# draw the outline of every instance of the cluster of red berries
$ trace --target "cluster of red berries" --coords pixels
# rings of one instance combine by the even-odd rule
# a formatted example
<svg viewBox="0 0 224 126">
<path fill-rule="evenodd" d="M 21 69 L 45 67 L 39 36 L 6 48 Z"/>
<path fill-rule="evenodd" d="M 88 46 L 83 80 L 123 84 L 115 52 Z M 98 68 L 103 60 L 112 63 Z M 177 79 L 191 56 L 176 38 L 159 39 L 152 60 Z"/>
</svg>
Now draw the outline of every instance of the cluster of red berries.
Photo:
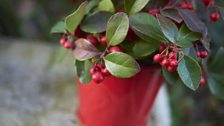
<svg viewBox="0 0 224 126">
<path fill-rule="evenodd" d="M 105 77 L 107 77 L 111 75 L 110 73 L 105 66 L 101 64 L 99 64 L 92 66 L 90 69 L 90 75 L 92 76 L 92 80 L 96 83 L 97 83 L 97 84 L 102 82 L 103 81 Z"/>
<path fill-rule="evenodd" d="M 66 35 L 64 36 L 60 39 L 60 45 L 64 46 L 64 48 L 69 49 L 73 47 L 73 42 L 71 41 L 69 36 Z"/>
<path fill-rule="evenodd" d="M 204 58 L 206 58 L 208 56 L 208 52 L 207 51 L 201 42 L 195 42 L 194 45 L 194 49 L 195 47 L 197 57 Z"/>
<path fill-rule="evenodd" d="M 100 44 L 105 45 L 103 46 L 107 46 L 107 43 L 106 36 L 101 37 L 99 40 L 95 37 L 90 35 L 91 36 L 87 36 L 86 38 L 90 43 L 96 47 Z M 117 52 L 123 52 L 123 49 L 119 46 L 110 46 L 108 49 L 108 53 Z"/>
<path fill-rule="evenodd" d="M 180 8 L 183 9 L 189 9 L 189 10 L 193 9 L 193 7 L 191 3 L 187 2 L 183 2 L 180 4 Z"/>
<path fill-rule="evenodd" d="M 162 53 L 155 54 L 153 58 L 153 61 L 157 63 L 161 63 L 159 64 L 167 69 L 167 71 L 172 72 L 174 72 L 176 69 L 178 65 L 178 58 L 177 60 L 178 55 L 177 57 L 178 54 L 176 50 L 173 50 L 165 54 L 163 53 L 164 52 L 163 49 L 164 51 L 167 47 L 165 45 L 161 45 L 160 47 L 160 51 L 161 51 L 163 52 Z"/>
</svg>

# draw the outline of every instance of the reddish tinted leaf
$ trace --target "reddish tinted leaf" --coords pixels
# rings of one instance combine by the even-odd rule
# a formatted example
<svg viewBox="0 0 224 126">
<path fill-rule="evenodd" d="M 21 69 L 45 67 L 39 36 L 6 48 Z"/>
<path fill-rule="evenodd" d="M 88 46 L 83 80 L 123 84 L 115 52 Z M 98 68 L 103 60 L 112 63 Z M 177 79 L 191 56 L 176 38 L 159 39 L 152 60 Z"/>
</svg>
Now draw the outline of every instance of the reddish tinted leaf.
<svg viewBox="0 0 224 126">
<path fill-rule="evenodd" d="M 180 9 L 178 10 L 184 21 L 190 30 L 194 32 L 198 32 L 202 34 L 204 38 L 205 37 L 206 37 L 208 33 L 207 27 L 206 26 L 199 18 L 195 11 L 189 10 L 184 10 Z"/>
<path fill-rule="evenodd" d="M 75 57 L 77 59 L 81 61 L 83 61 L 91 58 L 95 56 L 99 55 L 100 52 L 98 50 L 95 46 L 91 44 L 88 40 L 84 39 L 78 39 L 75 43 L 76 46 L 74 50 L 73 49 L 73 54 Z"/>
<path fill-rule="evenodd" d="M 162 15 L 171 19 L 178 23 L 181 23 L 182 21 L 182 19 L 177 10 L 173 8 L 166 8 L 160 11 L 162 12 L 160 12 Z"/>
</svg>

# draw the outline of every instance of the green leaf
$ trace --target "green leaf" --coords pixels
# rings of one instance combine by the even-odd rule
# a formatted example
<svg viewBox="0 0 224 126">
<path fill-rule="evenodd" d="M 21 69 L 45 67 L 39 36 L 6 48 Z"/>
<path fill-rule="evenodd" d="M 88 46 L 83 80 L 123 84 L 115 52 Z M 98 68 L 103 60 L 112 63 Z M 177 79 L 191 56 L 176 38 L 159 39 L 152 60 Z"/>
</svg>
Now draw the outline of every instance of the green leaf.
<svg viewBox="0 0 224 126">
<path fill-rule="evenodd" d="M 150 0 L 126 0 L 124 1 L 125 5 L 125 13 L 126 11 L 129 15 L 134 14 L 142 10 L 147 4 Z"/>
<path fill-rule="evenodd" d="M 212 94 L 219 98 L 224 100 L 224 84 L 223 81 L 224 83 L 223 79 L 223 75 L 220 80 L 223 80 L 221 81 L 220 81 L 214 78 L 212 74 L 208 74 L 207 79 L 208 86 Z"/>
<path fill-rule="evenodd" d="M 88 33 L 98 33 L 106 31 L 106 26 L 109 19 L 112 15 L 112 14 L 108 12 L 104 12 L 100 11 L 98 12 L 96 12 L 92 14 L 85 18 L 85 20 L 81 23 L 80 28 L 84 31 Z"/>
<path fill-rule="evenodd" d="M 154 41 L 163 42 L 167 42 L 167 40 L 163 34 L 161 30 L 158 22 L 155 17 L 154 17 L 147 13 L 136 13 L 138 14 L 131 15 L 130 18 L 130 24 L 132 28 L 133 31 L 141 38 L 146 41 Z"/>
<path fill-rule="evenodd" d="M 109 20 L 107 24 L 106 35 L 107 40 L 110 46 L 111 45 L 117 45 L 121 43 L 125 38 L 127 34 L 129 27 L 129 23 L 128 16 L 124 13 L 120 12 L 122 13 L 117 13 L 112 16 Z"/>
<path fill-rule="evenodd" d="M 201 38 L 201 34 L 200 33 L 192 32 L 189 30 L 185 24 L 183 24 L 180 29 L 178 34 L 177 39 L 176 45 L 183 47 L 189 47 L 193 46 L 193 42 L 199 40 Z"/>
<path fill-rule="evenodd" d="M 75 49 L 73 50 L 73 54 L 76 59 L 82 61 L 89 59 L 96 56 L 100 54 L 100 53 L 97 48 L 88 41 L 89 40 L 83 39 L 79 39 L 75 41 Z"/>
<path fill-rule="evenodd" d="M 60 21 L 56 23 L 52 28 L 50 32 L 51 33 L 66 33 L 66 29 L 64 21 Z"/>
<path fill-rule="evenodd" d="M 92 79 L 91 75 L 90 75 L 89 71 L 92 65 L 92 64 L 89 60 L 83 61 L 79 61 L 75 60 L 77 61 L 75 62 L 77 74 L 79 78 L 80 82 L 83 82 L 81 83 L 85 84 L 89 83 Z"/>
<path fill-rule="evenodd" d="M 124 53 L 118 52 L 114 53 L 111 53 L 109 54 L 105 57 L 104 58 L 105 63 L 106 67 L 110 72 L 112 75 L 120 78 L 128 78 L 133 76 L 139 72 L 140 71 L 140 67 L 136 60 L 129 55 Z"/>
<path fill-rule="evenodd" d="M 189 29 L 194 32 L 198 32 L 202 34 L 204 38 L 205 37 L 206 37 L 208 33 L 208 30 L 206 26 L 201 20 L 195 11 L 191 11 L 186 9 L 179 9 L 179 11 L 178 9 L 179 13 L 183 19 Z"/>
<path fill-rule="evenodd" d="M 138 56 L 138 57 L 142 57 L 147 56 L 151 54 L 157 50 L 158 50 L 159 47 L 161 43 L 160 42 L 150 41 L 152 42 L 147 42 L 140 40 L 135 42 L 136 43 L 133 48 L 133 50 L 134 54 Z"/>
<path fill-rule="evenodd" d="M 178 29 L 176 25 L 172 21 L 165 17 L 159 14 L 157 16 L 160 26 L 162 30 L 162 31 L 166 37 L 169 41 L 174 43 L 176 42 L 176 38 L 178 34 Z"/>
<path fill-rule="evenodd" d="M 223 70 L 224 66 L 224 48 L 222 47 L 220 47 L 212 61 L 209 65 L 209 71 L 215 73 L 219 73 L 217 74 L 223 75 L 224 73 L 224 68 Z"/>
<path fill-rule="evenodd" d="M 176 84 L 179 80 L 179 76 L 177 72 L 171 72 L 173 73 L 166 71 L 168 70 L 164 67 L 163 66 L 162 71 L 163 76 L 167 83 L 172 84 Z"/>
<path fill-rule="evenodd" d="M 111 12 L 114 13 L 115 11 L 115 9 L 112 1 L 110 0 L 103 0 L 99 3 L 98 8 L 98 10 L 103 11 Z"/>
<path fill-rule="evenodd" d="M 160 13 L 164 16 L 169 18 L 177 22 L 177 23 L 181 23 L 183 19 L 182 19 L 180 15 L 179 15 L 177 10 L 172 8 L 167 8 L 163 9 Z"/>
<path fill-rule="evenodd" d="M 91 10 L 99 4 L 101 0 L 91 0 L 90 2 L 89 0 L 85 10 L 85 14 L 89 14 Z"/>
<path fill-rule="evenodd" d="M 76 29 L 84 17 L 85 13 L 86 10 L 85 10 L 88 3 L 86 0 L 85 2 L 84 2 L 79 6 L 77 10 L 65 18 L 65 23 L 67 30 L 71 33 L 73 33 Z"/>
<path fill-rule="evenodd" d="M 192 58 L 188 56 L 185 56 L 184 59 L 182 59 L 178 65 L 177 71 L 178 71 L 179 76 L 183 82 L 186 86 L 193 90 L 196 90 L 198 88 L 200 81 L 202 73 L 201 75 L 201 69 L 199 64 Z"/>
</svg>

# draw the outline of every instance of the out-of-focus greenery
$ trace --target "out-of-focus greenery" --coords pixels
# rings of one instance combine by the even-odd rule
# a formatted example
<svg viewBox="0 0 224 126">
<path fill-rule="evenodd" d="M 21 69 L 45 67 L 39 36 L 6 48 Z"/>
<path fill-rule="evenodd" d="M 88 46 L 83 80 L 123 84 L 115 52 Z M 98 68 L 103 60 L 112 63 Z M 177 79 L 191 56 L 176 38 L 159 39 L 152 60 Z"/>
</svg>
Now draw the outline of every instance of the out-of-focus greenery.
<svg viewBox="0 0 224 126">
<path fill-rule="evenodd" d="M 52 40 L 53 38 L 51 34 L 49 34 L 49 32 L 52 26 L 62 17 L 69 14 L 70 13 L 79 5 L 81 0 L 57 0 L 59 1 L 51 0 L 19 0 L 21 1 L 15 0 L 1 0 L 0 9 L 0 35 L 2 36 L 6 36 L 19 37 L 36 39 L 43 40 Z"/>
</svg>

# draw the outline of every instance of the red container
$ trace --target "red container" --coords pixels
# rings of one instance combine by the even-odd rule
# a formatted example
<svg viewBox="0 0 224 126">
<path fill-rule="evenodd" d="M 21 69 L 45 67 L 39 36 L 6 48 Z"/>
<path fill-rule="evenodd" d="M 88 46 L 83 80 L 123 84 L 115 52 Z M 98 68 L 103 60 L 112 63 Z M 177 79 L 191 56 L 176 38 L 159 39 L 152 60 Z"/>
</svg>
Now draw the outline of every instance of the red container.
<svg viewBox="0 0 224 126">
<path fill-rule="evenodd" d="M 144 67 L 137 75 L 131 78 L 124 79 L 113 77 L 106 78 L 102 84 L 98 84 L 91 82 L 87 85 L 81 84 L 83 83 L 78 82 L 78 87 L 79 103 L 77 115 L 81 122 L 82 126 L 146 126 L 148 121 L 149 114 L 156 96 L 161 85 L 163 81 L 162 77 L 158 68 L 154 67 Z"/>
</svg>

